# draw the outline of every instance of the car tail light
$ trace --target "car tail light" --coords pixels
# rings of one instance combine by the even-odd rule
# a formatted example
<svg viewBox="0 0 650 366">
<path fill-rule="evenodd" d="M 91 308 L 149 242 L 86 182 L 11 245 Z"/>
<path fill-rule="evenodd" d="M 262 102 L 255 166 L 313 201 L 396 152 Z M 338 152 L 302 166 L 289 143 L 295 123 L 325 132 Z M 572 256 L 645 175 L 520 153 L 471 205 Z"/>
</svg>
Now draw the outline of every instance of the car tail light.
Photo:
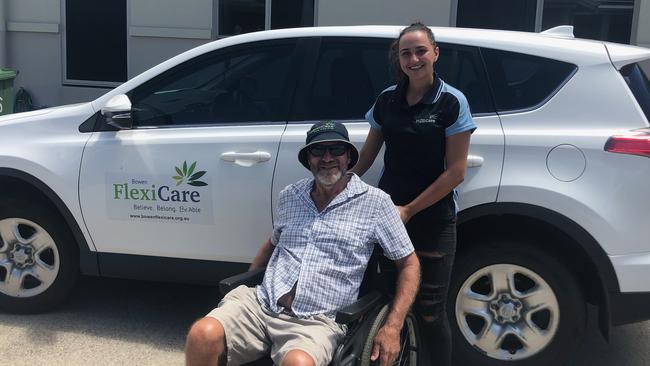
<svg viewBox="0 0 650 366">
<path fill-rule="evenodd" d="M 603 150 L 610 152 L 617 153 L 635 155 L 650 157 L 650 129 L 634 130 L 627 134 L 617 135 L 611 136 L 606 143 Z"/>
</svg>

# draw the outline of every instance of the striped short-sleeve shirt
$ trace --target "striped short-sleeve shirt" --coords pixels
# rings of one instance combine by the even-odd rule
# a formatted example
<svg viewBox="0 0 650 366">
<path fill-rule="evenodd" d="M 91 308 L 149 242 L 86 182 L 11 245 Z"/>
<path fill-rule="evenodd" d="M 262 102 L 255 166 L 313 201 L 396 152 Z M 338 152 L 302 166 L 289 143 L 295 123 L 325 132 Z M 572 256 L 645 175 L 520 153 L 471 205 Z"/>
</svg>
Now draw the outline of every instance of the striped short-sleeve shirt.
<svg viewBox="0 0 650 366">
<path fill-rule="evenodd" d="M 271 241 L 276 247 L 268 264 L 263 283 L 257 287 L 258 300 L 268 309 L 276 313 L 289 310 L 301 318 L 323 313 L 333 319 L 337 310 L 357 300 L 360 285 L 367 265 L 376 243 L 380 244 L 385 255 L 392 260 L 401 259 L 412 253 L 414 249 L 396 208 L 387 194 L 362 182 L 355 174 L 351 176 L 346 188 L 322 211 L 318 211 L 310 195 L 314 182 L 313 178 L 302 180 L 285 188 L 280 194 L 277 216 Z M 277 303 L 281 296 L 291 291 L 295 283 L 297 288 L 291 309 L 285 309 Z"/>
</svg>

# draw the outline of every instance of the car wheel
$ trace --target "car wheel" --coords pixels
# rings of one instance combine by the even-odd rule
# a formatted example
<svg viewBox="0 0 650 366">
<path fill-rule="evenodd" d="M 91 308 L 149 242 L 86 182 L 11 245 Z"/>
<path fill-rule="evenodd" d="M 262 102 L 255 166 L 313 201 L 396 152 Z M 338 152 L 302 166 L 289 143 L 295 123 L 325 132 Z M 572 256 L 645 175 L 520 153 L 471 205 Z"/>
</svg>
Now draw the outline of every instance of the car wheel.
<svg viewBox="0 0 650 366">
<path fill-rule="evenodd" d="M 60 303 L 68 296 L 77 278 L 79 261 L 75 243 L 62 218 L 53 210 L 26 200 L 1 198 L 0 203 L 0 309 L 11 312 L 22 313 L 33 313 L 48 310 Z"/>
<path fill-rule="evenodd" d="M 450 290 L 449 313 L 453 336 L 454 359 L 458 365 L 517 365 L 526 366 L 547 365 L 566 359 L 584 331 L 586 320 L 585 315 L 586 305 L 581 291 L 574 277 L 561 262 L 548 254 L 534 247 L 513 242 L 509 244 L 503 242 L 498 245 L 486 246 L 460 256 L 456 262 Z"/>
</svg>

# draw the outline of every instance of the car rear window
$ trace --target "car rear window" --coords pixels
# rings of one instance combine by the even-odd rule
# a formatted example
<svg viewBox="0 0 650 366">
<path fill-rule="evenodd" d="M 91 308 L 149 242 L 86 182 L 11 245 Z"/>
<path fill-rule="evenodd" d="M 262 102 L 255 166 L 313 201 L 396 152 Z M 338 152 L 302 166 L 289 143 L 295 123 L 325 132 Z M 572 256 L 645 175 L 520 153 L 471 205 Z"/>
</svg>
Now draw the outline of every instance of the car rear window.
<svg viewBox="0 0 650 366">
<path fill-rule="evenodd" d="M 650 120 L 650 58 L 643 61 L 624 66 L 621 70 L 621 73 L 631 90 L 649 122 Z"/>
<path fill-rule="evenodd" d="M 481 48 L 483 55 L 499 112 L 519 111 L 538 107 L 555 94 L 577 69 L 576 65 L 547 58 L 505 51 Z"/>
</svg>

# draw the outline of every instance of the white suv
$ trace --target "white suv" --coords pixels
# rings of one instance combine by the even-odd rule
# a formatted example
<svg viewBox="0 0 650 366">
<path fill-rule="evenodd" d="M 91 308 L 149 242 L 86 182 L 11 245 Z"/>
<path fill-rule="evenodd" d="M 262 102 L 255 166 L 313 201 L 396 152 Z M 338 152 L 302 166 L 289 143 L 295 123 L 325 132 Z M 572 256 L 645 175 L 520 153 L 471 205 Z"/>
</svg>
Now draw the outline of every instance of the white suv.
<svg viewBox="0 0 650 366">
<path fill-rule="evenodd" d="M 367 26 L 278 30 L 231 37 L 200 46 L 156 66 L 92 102 L 0 117 L 0 307 L 11 312 L 45 311 L 67 297 L 78 273 L 116 277 L 214 284 L 221 278 L 244 270 L 271 229 L 278 191 L 309 173 L 297 162 L 297 152 L 312 122 L 325 119 L 344 121 L 354 142 L 361 146 L 369 127 L 362 117 L 377 95 L 392 82 L 386 52 L 401 28 Z M 459 365 L 543 365 L 565 358 L 584 328 L 586 302 L 598 306 L 601 329 L 606 338 L 611 326 L 650 318 L 650 233 L 647 186 L 650 175 L 650 49 L 575 39 L 564 27 L 540 34 L 434 27 L 442 54 L 436 68 L 441 77 L 467 95 L 478 129 L 472 137 L 467 176 L 462 185 L 458 251 L 449 301 L 456 357 Z M 380 159 L 363 179 L 375 184 L 381 167 Z"/>
</svg>

